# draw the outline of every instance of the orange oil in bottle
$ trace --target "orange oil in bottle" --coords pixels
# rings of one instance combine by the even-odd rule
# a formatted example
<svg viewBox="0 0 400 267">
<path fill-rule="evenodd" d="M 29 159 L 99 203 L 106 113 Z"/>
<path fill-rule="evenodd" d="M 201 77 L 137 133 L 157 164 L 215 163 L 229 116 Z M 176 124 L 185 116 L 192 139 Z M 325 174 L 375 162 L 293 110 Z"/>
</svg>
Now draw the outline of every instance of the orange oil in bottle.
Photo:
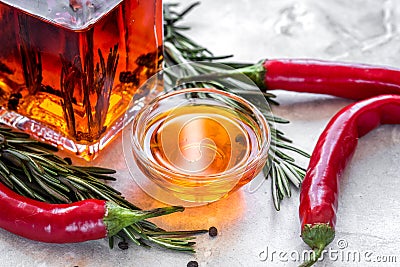
<svg viewBox="0 0 400 267">
<path fill-rule="evenodd" d="M 23 130 L 50 143 L 64 147 L 75 152 L 88 160 L 103 147 L 121 128 L 120 121 L 128 107 L 133 96 L 143 92 L 138 92 L 139 86 L 156 72 L 162 59 L 162 22 L 161 1 L 116 0 L 54 1 L 47 0 L 35 1 L 23 1 L 1 0 L 0 5 L 0 27 L 2 31 L 2 40 L 0 44 L 0 112 L 1 122 Z"/>
</svg>

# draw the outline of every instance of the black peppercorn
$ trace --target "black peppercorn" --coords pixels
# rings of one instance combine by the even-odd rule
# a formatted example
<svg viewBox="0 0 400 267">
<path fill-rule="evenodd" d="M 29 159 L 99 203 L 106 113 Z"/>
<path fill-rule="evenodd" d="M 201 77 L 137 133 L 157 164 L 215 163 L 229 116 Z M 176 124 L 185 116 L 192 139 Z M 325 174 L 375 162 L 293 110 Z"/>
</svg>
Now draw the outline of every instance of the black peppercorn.
<svg viewBox="0 0 400 267">
<path fill-rule="evenodd" d="M 214 237 L 218 235 L 218 231 L 216 227 L 213 226 L 209 228 L 209 235 L 212 237 Z"/>
<path fill-rule="evenodd" d="M 122 241 L 118 243 L 118 247 L 122 250 L 125 250 L 129 248 L 129 246 L 127 242 L 123 241 Z"/>
<path fill-rule="evenodd" d="M 198 267 L 198 262 L 196 261 L 190 261 L 189 263 L 188 261 L 187 267 Z"/>
<path fill-rule="evenodd" d="M 64 160 L 65 161 L 69 164 L 67 165 L 72 165 L 72 161 L 71 158 L 67 157 L 65 157 Z"/>
</svg>

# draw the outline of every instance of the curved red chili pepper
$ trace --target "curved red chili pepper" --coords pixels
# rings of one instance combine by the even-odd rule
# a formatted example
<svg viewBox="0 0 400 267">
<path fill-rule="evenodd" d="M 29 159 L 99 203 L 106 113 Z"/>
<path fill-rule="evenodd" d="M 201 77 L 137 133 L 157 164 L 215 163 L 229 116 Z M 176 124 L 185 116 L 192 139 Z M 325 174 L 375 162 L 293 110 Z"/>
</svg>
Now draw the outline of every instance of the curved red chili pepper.
<svg viewBox="0 0 400 267">
<path fill-rule="evenodd" d="M 98 239 L 114 235 L 127 226 L 144 219 L 163 215 L 178 211 L 182 211 L 183 207 L 170 207 L 162 208 L 146 211 L 137 211 L 131 210 L 121 207 L 116 204 L 102 200 L 90 199 L 69 204 L 51 204 L 37 201 L 19 195 L 0 182 L 0 205 L 1 209 L 0 222 L 0 227 L 17 235 L 33 240 L 51 243 L 68 243 L 79 242 Z"/>
<path fill-rule="evenodd" d="M 338 202 L 339 179 L 346 165 L 351 158 L 357 145 L 358 139 L 381 124 L 400 124 L 400 96 L 396 95 L 382 95 L 352 104 L 344 108 L 335 115 L 330 121 L 322 133 L 312 153 L 306 175 L 301 187 L 299 213 L 303 239 L 315 252 L 311 260 L 302 266 L 310 266 L 317 261 L 322 251 L 334 238 L 335 233 L 336 213 Z"/>
</svg>

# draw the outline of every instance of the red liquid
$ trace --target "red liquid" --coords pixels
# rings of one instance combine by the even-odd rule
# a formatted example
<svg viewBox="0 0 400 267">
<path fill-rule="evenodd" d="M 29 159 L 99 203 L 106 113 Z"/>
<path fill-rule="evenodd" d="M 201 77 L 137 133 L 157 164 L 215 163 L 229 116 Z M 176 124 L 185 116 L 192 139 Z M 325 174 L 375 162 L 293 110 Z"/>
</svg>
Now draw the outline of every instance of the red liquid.
<svg viewBox="0 0 400 267">
<path fill-rule="evenodd" d="M 59 1 L 43 1 L 51 14 L 48 18 L 42 18 L 43 10 L 34 14 L 12 7 L 0 2 L 0 29 L 2 29 L 2 40 L 0 44 L 0 105 L 9 112 L 0 120 L 14 126 L 18 116 L 10 115 L 9 111 L 13 111 L 26 118 L 30 119 L 30 123 L 17 126 L 39 137 L 43 137 L 53 143 L 64 146 L 86 157 L 91 157 L 89 148 L 75 147 L 71 143 L 87 146 L 97 143 L 105 136 L 113 136 L 118 127 L 111 127 L 122 117 L 139 86 L 157 71 L 162 55 L 159 48 L 162 42 L 162 9 L 160 0 L 151 1 L 126 0 L 118 4 L 119 1 L 105 1 L 105 5 L 110 7 L 104 10 L 100 8 L 102 1 L 84 1 L 78 0 L 70 1 L 71 5 L 63 3 L 63 8 L 57 6 Z M 47 127 L 45 132 L 40 125 Z M 48 134 L 53 130 L 56 134 Z M 82 2 L 88 5 L 83 7 Z M 114 7 L 111 2 L 116 2 Z M 67 145 L 64 139 L 68 139 Z"/>
</svg>

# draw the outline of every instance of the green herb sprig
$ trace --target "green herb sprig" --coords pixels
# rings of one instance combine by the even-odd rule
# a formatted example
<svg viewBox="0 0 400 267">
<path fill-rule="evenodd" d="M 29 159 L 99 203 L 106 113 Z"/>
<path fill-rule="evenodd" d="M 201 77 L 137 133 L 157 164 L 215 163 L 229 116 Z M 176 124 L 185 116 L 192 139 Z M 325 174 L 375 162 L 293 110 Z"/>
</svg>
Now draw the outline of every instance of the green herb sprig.
<svg viewBox="0 0 400 267">
<path fill-rule="evenodd" d="M 182 64 L 180 68 L 183 68 L 186 75 L 191 76 L 201 75 L 210 71 L 200 64 L 185 64 L 193 61 L 202 62 L 214 62 L 218 60 L 230 58 L 233 55 L 220 56 L 216 56 L 208 49 L 200 45 L 183 33 L 182 32 L 190 29 L 190 27 L 178 25 L 191 10 L 200 3 L 196 2 L 180 12 L 176 11 L 178 4 L 164 4 L 164 30 L 165 34 L 164 47 L 165 63 L 167 67 Z M 271 178 L 272 194 L 274 205 L 276 210 L 280 210 L 280 203 L 283 198 L 291 196 L 291 186 L 299 187 L 305 175 L 305 169 L 297 164 L 294 157 L 290 156 L 286 151 L 290 151 L 294 153 L 308 158 L 309 154 L 298 148 L 293 145 L 291 140 L 284 135 L 274 124 L 288 124 L 288 120 L 274 116 L 266 112 L 264 114 L 270 123 L 271 133 L 271 148 L 269 152 L 269 161 L 264 169 L 265 176 Z M 217 81 L 188 83 L 183 83 L 180 87 L 209 86 L 237 93 L 234 89 L 224 86 L 222 80 Z M 263 92 L 264 96 L 268 102 L 275 105 L 280 104 L 274 99 L 276 96 L 268 92 Z M 248 66 L 250 64 L 241 63 L 219 62 L 236 69 Z M 172 73 L 166 73 L 169 79 L 176 80 L 180 79 Z M 222 73 L 227 70 L 216 67 L 213 71 Z M 260 106 L 261 111 L 266 107 Z M 241 94 L 245 93 L 241 91 Z"/>
</svg>

